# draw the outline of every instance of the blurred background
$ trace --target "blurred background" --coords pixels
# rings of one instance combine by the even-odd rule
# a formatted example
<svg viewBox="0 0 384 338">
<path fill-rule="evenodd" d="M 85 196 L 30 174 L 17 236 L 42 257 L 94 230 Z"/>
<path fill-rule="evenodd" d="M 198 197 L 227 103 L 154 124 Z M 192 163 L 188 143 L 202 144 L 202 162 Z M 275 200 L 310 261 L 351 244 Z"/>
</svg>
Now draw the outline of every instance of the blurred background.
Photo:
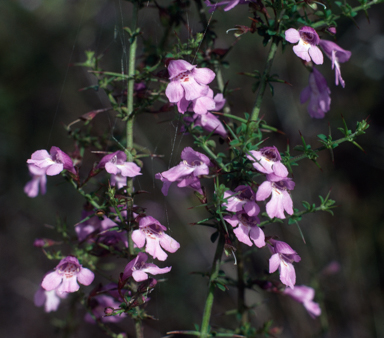
<svg viewBox="0 0 384 338">
<path fill-rule="evenodd" d="M 271 134 L 265 145 L 276 144 L 283 152 L 289 139 L 290 147 L 300 144 L 299 130 L 313 147 L 318 147 L 317 134 L 327 134 L 330 125 L 334 140 L 343 136 L 336 128 L 342 127 L 341 113 L 345 118 L 350 129 L 354 130 L 356 122 L 367 118 L 371 126 L 366 134 L 357 140 L 366 153 L 346 142 L 334 150 L 334 164 L 329 153 L 323 151 L 318 160 L 322 170 L 308 160 L 303 160 L 294 170 L 295 189 L 292 194 L 295 207 L 302 210 L 301 200 L 319 204 L 318 194 L 324 196 L 332 189 L 331 196 L 338 206 L 333 215 L 321 213 L 306 216 L 299 224 L 307 241 L 304 245 L 296 225 L 278 224 L 270 225 L 265 230 L 266 235 L 277 235 L 292 246 L 303 258 L 296 266 L 297 285 L 310 285 L 317 290 L 315 301 L 320 303 L 323 313 L 319 319 L 311 319 L 302 305 L 287 297 L 258 290 L 246 292 L 248 305 L 256 305 L 252 325 L 260 328 L 266 320 L 274 319 L 273 326 L 282 329 L 281 337 L 384 337 L 384 178 L 384 80 L 384 5 L 377 5 L 369 11 L 369 21 L 362 12 L 353 21 L 340 19 L 335 40 L 341 47 L 352 52 L 351 60 L 341 66 L 346 88 L 334 85 L 334 72 L 328 59 L 318 68 L 326 78 L 331 91 L 331 109 L 322 120 L 310 119 L 305 106 L 299 103 L 300 92 L 307 85 L 308 73 L 289 46 L 276 56 L 272 72 L 293 85 L 276 84 L 274 96 L 266 92 L 261 112 L 268 124 L 277 127 L 286 134 Z M 29 178 L 26 161 L 34 151 L 55 145 L 67 152 L 73 151 L 73 145 L 63 127 L 89 111 L 109 107 L 109 102 L 104 92 L 78 90 L 95 83 L 95 78 L 83 68 L 72 65 L 85 60 L 85 50 L 95 50 L 97 54 L 104 54 L 101 68 L 120 73 L 125 56 L 123 26 L 130 26 L 131 4 L 121 0 L 1 0 L 0 5 L 0 167 L 0 267 L 0 336 L 5 337 L 61 337 L 67 320 L 77 328 L 70 337 L 106 337 L 97 327 L 81 321 L 86 312 L 80 304 L 75 310 L 76 316 L 67 318 L 70 301 L 64 301 L 57 312 L 47 314 L 33 304 L 33 297 L 45 273 L 56 265 L 56 261 L 49 261 L 41 251 L 32 245 L 35 238 L 46 237 L 59 241 L 59 236 L 48 227 L 60 216 L 71 227 L 79 221 L 84 201 L 60 176 L 48 178 L 47 194 L 31 199 L 24 194 L 23 188 Z M 148 312 L 160 320 L 145 322 L 145 337 L 163 337 L 169 330 L 192 329 L 194 324 L 200 324 L 207 287 L 207 280 L 191 271 L 209 271 L 215 247 L 209 240 L 212 230 L 189 225 L 207 216 L 203 208 L 189 209 L 199 204 L 191 190 L 171 187 L 168 198 L 162 197 L 160 185 L 153 175 L 179 163 L 181 149 L 192 144 L 191 138 L 180 134 L 171 112 L 158 115 L 152 114 L 142 115 L 137 118 L 136 142 L 165 157 L 144 161 L 143 175 L 135 180 L 135 187 L 150 192 L 139 197 L 136 202 L 146 208 L 148 213 L 168 227 L 170 235 L 180 242 L 182 248 L 163 263 L 173 267 L 166 283 L 160 283 L 152 294 Z M 224 81 L 229 81 L 229 88 L 236 89 L 228 99 L 232 114 L 241 115 L 252 110 L 255 94 L 251 92 L 252 80 L 238 73 L 263 69 L 268 48 L 262 48 L 262 38 L 256 34 L 246 34 L 237 41 L 233 34 L 225 34 L 226 30 L 238 24 L 250 25 L 247 6 L 238 6 L 229 12 L 216 11 L 210 21 L 218 35 L 215 48 L 233 48 L 226 58 L 231 67 L 223 70 Z M 237 324 L 234 317 L 223 316 L 223 312 L 236 308 L 236 291 L 230 288 L 227 292 L 217 291 L 211 325 L 232 328 Z M 156 7 L 150 2 L 140 11 L 139 22 L 144 38 L 156 43 L 161 40 L 164 30 Z M 124 129 L 113 112 L 98 115 L 95 121 L 95 130 L 112 138 Z M 203 31 L 193 0 L 184 12 L 185 25 L 179 29 L 180 38 L 185 41 L 189 34 Z M 265 275 L 268 268 L 269 251 L 265 248 L 260 250 L 247 262 L 255 275 Z M 130 319 L 112 326 L 116 332 L 127 331 L 131 336 L 134 331 Z M 116 278 L 127 262 L 113 262 L 112 275 Z M 85 176 L 95 160 L 89 155 L 80 173 Z M 231 262 L 222 267 L 230 275 L 235 275 L 236 267 Z M 158 1 L 159 6 L 167 6 L 171 1 Z M 97 277 L 95 282 L 108 282 L 101 277 Z M 143 50 L 140 43 L 137 55 Z"/>
</svg>

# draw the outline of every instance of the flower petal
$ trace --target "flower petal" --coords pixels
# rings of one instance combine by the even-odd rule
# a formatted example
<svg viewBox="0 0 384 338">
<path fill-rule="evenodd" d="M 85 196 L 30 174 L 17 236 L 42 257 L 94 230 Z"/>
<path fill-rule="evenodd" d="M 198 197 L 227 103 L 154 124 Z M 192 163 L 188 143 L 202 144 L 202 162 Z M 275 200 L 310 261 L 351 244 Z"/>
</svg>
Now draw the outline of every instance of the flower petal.
<svg viewBox="0 0 384 338">
<path fill-rule="evenodd" d="M 78 274 L 77 276 L 78 282 L 86 286 L 90 285 L 93 281 L 95 276 L 94 277 L 94 273 L 90 270 L 86 268 L 82 268 Z"/>
<path fill-rule="evenodd" d="M 42 288 L 43 288 L 48 291 L 55 289 L 59 286 L 62 281 L 62 276 L 61 276 L 56 272 L 55 271 L 46 275 L 43 280 L 41 284 Z"/>
<path fill-rule="evenodd" d="M 183 98 L 184 94 L 184 90 L 180 83 L 177 81 L 171 81 L 168 85 L 166 89 L 165 93 L 170 102 L 171 102 L 175 103 L 180 101 Z"/>
</svg>

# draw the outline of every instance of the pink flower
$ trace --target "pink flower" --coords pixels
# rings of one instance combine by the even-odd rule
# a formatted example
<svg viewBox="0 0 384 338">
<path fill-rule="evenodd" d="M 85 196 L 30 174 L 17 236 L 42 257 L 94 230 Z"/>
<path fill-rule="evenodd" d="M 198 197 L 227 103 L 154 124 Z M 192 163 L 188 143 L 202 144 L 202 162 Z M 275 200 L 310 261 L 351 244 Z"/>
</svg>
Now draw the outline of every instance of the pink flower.
<svg viewBox="0 0 384 338">
<path fill-rule="evenodd" d="M 86 286 L 91 284 L 94 278 L 94 273 L 88 269 L 82 267 L 76 257 L 68 256 L 63 258 L 60 262 L 56 267 L 54 272 L 48 273 L 44 278 L 41 285 L 45 290 L 50 291 L 56 289 L 58 293 L 62 293 L 67 292 L 67 293 L 74 292 L 78 291 L 79 287 L 78 282 Z"/>
<path fill-rule="evenodd" d="M 284 292 L 283 293 L 289 296 L 299 303 L 302 303 L 312 318 L 316 318 L 315 317 L 320 315 L 321 313 L 321 309 L 318 303 L 314 302 L 313 301 L 313 300 L 315 293 L 314 289 L 310 287 L 303 285 L 301 286 L 294 286 L 294 288 L 286 288 Z"/>
<path fill-rule="evenodd" d="M 246 212 L 249 216 L 255 216 L 259 214 L 260 210 L 259 206 L 255 203 L 255 192 L 249 186 L 243 185 L 239 185 L 233 192 L 229 190 L 224 193 L 224 198 L 227 201 L 222 204 L 227 207 L 226 208 L 227 211 L 236 212 L 242 211 Z"/>
<path fill-rule="evenodd" d="M 266 207 L 267 215 L 271 218 L 277 217 L 281 219 L 285 219 L 284 210 L 291 215 L 293 214 L 293 203 L 290 195 L 288 190 L 294 190 L 295 183 L 289 178 L 285 178 L 272 174 L 267 174 L 267 181 L 265 181 L 260 185 L 256 194 L 256 200 L 261 201 L 266 199 L 272 194 L 271 200 L 267 203 Z"/>
<path fill-rule="evenodd" d="M 188 101 L 191 101 L 207 94 L 209 87 L 207 86 L 215 77 L 215 73 L 211 70 L 207 68 L 203 68 L 197 69 L 196 66 L 192 65 L 186 61 L 182 60 L 170 60 L 168 67 L 168 71 L 171 81 L 168 85 L 165 92 L 170 102 L 177 103 L 183 98 Z"/>
<path fill-rule="evenodd" d="M 27 162 L 28 164 L 32 164 L 37 167 L 45 169 L 45 174 L 49 176 L 57 175 L 64 170 L 67 170 L 74 174 L 76 174 L 71 158 L 57 147 L 52 146 L 49 153 L 45 150 L 40 150 L 36 151 L 32 154 L 31 159 L 28 159 Z"/>
<path fill-rule="evenodd" d="M 224 220 L 230 224 L 235 227 L 234 232 L 236 236 L 239 241 L 248 245 L 248 246 L 252 246 L 251 239 L 255 245 L 259 248 L 265 246 L 265 236 L 263 231 L 258 227 L 259 221 L 258 217 L 252 215 L 252 217 L 241 211 L 232 216 L 224 216 Z"/>
<path fill-rule="evenodd" d="M 41 286 L 37 291 L 34 296 L 34 304 L 39 307 L 44 305 L 44 308 L 45 312 L 49 312 L 56 311 L 61 301 L 61 299 L 63 299 L 67 297 L 67 293 L 60 293 L 55 289 L 48 291 L 44 290 Z"/>
<path fill-rule="evenodd" d="M 181 160 L 180 164 L 166 171 L 155 175 L 156 179 L 160 179 L 163 183 L 162 191 L 165 196 L 168 194 L 168 190 L 172 182 L 179 182 L 178 187 L 184 187 L 189 186 L 196 190 L 202 194 L 201 188 L 198 176 L 203 175 L 207 175 L 209 172 L 209 166 L 212 166 L 212 164 L 207 156 L 195 151 L 191 147 L 186 147 L 181 154 Z"/>
<path fill-rule="evenodd" d="M 193 118 L 194 120 L 194 125 L 197 126 L 201 126 L 201 127 L 209 132 L 213 132 L 215 134 L 219 134 L 222 138 L 227 138 L 228 135 L 223 125 L 218 118 L 214 115 L 210 113 L 206 113 L 208 114 L 202 115 L 194 114 Z"/>
<path fill-rule="evenodd" d="M 89 298 L 89 305 L 92 313 L 97 319 L 104 323 L 116 323 L 120 321 L 126 317 L 126 313 L 122 313 L 118 315 L 110 316 L 106 315 L 108 312 L 113 313 L 115 309 L 119 309 L 121 304 L 123 300 L 118 292 L 118 285 L 114 283 L 110 283 L 105 286 L 98 289 L 92 292 Z M 84 318 L 85 321 L 92 324 L 95 324 L 95 320 L 90 313 L 87 313 Z M 124 297 L 124 293 L 129 292 L 126 290 L 122 290 L 123 295 Z"/>
<path fill-rule="evenodd" d="M 292 264 L 294 262 L 300 262 L 301 258 L 287 243 L 280 241 L 270 239 L 268 245 L 272 255 L 269 261 L 269 273 L 272 273 L 279 269 L 280 275 L 280 279 L 282 283 L 293 289 L 296 282 L 296 277 L 295 270 Z"/>
<path fill-rule="evenodd" d="M 317 33 L 312 27 L 304 26 L 298 30 L 291 28 L 285 31 L 285 38 L 288 42 L 293 43 L 298 43 L 293 49 L 296 55 L 302 59 L 308 62 L 312 60 L 316 64 L 323 64 L 323 56 L 318 46 L 320 39 Z"/>
<path fill-rule="evenodd" d="M 253 167 L 257 170 L 263 173 L 268 174 L 274 174 L 279 176 L 284 177 L 288 176 L 288 171 L 286 167 L 281 163 L 281 157 L 278 149 L 274 146 L 270 147 L 266 147 L 262 148 L 258 151 L 253 150 L 248 153 L 247 158 L 253 162 Z"/>
<path fill-rule="evenodd" d="M 119 189 L 120 189 L 127 185 L 127 178 L 119 174 L 117 175 L 113 175 L 112 173 L 110 180 L 111 187 L 112 186 L 116 186 L 118 190 Z"/>
<path fill-rule="evenodd" d="M 118 243 L 123 243 L 125 247 L 128 247 L 128 242 L 127 238 L 126 231 L 121 231 L 111 230 L 111 228 L 118 228 L 117 224 L 109 218 L 105 216 L 102 216 L 101 219 L 96 215 L 84 221 L 77 224 L 75 228 L 79 241 L 85 241 L 90 242 L 95 241 L 106 245 L 115 247 Z M 83 210 L 82 215 L 82 220 L 83 220 L 94 214 L 94 211 L 89 211 Z"/>
<path fill-rule="evenodd" d="M 126 162 L 126 154 L 122 151 L 117 151 L 113 153 L 105 156 L 104 156 L 100 162 L 97 167 L 99 169 L 104 168 L 109 173 L 115 175 L 120 175 L 124 177 L 134 177 L 138 175 L 142 175 L 140 172 L 141 168 L 136 164 L 132 162 Z"/>
<path fill-rule="evenodd" d="M 30 197 L 33 198 L 37 196 L 40 188 L 40 192 L 43 196 L 46 192 L 46 185 L 47 179 L 45 174 L 46 170 L 45 168 L 40 168 L 32 164 L 31 164 L 29 165 L 28 166 L 29 172 L 32 177 L 31 181 L 30 181 L 26 184 L 24 188 L 24 192 Z"/>
<path fill-rule="evenodd" d="M 146 263 L 148 256 L 144 253 L 140 252 L 136 258 L 128 263 L 124 270 L 123 277 L 122 279 L 125 280 L 132 276 L 136 282 L 140 282 L 148 279 L 148 273 L 154 275 L 168 273 L 171 269 L 171 267 L 160 268 L 154 264 L 150 263 Z"/>
<path fill-rule="evenodd" d="M 335 84 L 338 85 L 339 81 L 344 89 L 345 85 L 345 81 L 341 78 L 341 72 L 339 63 L 343 63 L 348 61 L 351 56 L 351 52 L 343 49 L 335 43 L 331 41 L 325 40 L 320 39 L 320 46 L 323 50 L 327 56 L 332 62 L 332 69 L 335 69 Z"/>
<path fill-rule="evenodd" d="M 224 106 L 226 101 L 221 93 L 214 95 L 213 91 L 209 87 L 207 94 L 191 101 L 188 101 L 183 97 L 177 104 L 179 112 L 183 114 L 187 111 L 192 111 L 196 114 L 200 115 L 204 115 L 213 110 L 217 111 L 221 110 Z"/>
<path fill-rule="evenodd" d="M 331 101 L 330 94 L 330 90 L 328 87 L 325 79 L 319 71 L 314 67 L 312 72 L 309 77 L 309 85 L 303 89 L 300 95 L 300 101 L 302 104 L 309 100 L 309 103 L 307 107 L 307 111 L 312 118 L 324 118 L 326 112 L 330 111 L 330 105 Z"/>
<path fill-rule="evenodd" d="M 168 235 L 163 232 L 167 230 L 165 226 L 161 225 L 159 221 L 150 216 L 142 218 L 139 223 L 139 229 L 133 231 L 132 236 L 132 240 L 138 246 L 136 247 L 142 248 L 146 241 L 146 246 L 145 251 L 153 257 L 163 261 L 169 256 L 162 250 L 164 249 L 167 251 L 172 253 L 176 252 L 180 248 L 180 244 Z"/>
</svg>

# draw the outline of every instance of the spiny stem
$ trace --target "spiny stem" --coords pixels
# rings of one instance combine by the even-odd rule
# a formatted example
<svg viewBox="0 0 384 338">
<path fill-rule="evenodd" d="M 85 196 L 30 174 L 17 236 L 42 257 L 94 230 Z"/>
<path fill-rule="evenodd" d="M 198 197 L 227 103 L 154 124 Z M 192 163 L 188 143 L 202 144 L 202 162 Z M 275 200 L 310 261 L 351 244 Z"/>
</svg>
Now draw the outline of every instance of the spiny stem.
<svg viewBox="0 0 384 338">
<path fill-rule="evenodd" d="M 357 136 L 361 134 L 361 132 L 359 129 L 352 134 L 338 140 L 333 141 L 331 144 L 332 146 L 334 145 L 338 145 L 344 142 L 353 140 L 355 136 Z M 289 160 L 290 163 L 296 162 L 300 160 L 308 157 L 307 154 L 302 154 L 294 157 Z M 333 147 L 331 148 L 326 146 L 322 146 L 312 150 L 314 151 L 312 152 L 316 152 L 316 153 L 326 149 L 333 149 Z"/>
<path fill-rule="evenodd" d="M 278 44 L 278 39 L 274 38 L 269 52 L 265 68 L 262 75 L 260 82 L 260 87 L 258 92 L 253 110 L 251 116 L 250 121 L 255 121 L 258 119 L 262 101 L 263 99 L 264 94 L 268 81 L 268 79 L 272 64 L 277 50 Z"/>
<path fill-rule="evenodd" d="M 384 0 L 373 0 L 364 5 L 358 6 L 354 8 L 351 9 L 351 12 L 359 12 L 357 11 L 368 9 L 371 5 L 378 4 L 384 2 Z M 327 23 L 324 19 L 313 24 L 312 25 L 313 28 L 317 28 L 327 24 Z M 335 20 L 339 19 L 342 16 L 340 15 L 336 15 L 332 18 Z"/>
<path fill-rule="evenodd" d="M 127 104 L 128 118 L 126 128 L 126 150 L 128 162 L 132 162 L 133 158 L 132 151 L 134 146 L 133 139 L 134 111 L 133 112 L 134 104 L 134 85 L 135 65 L 137 45 L 137 41 L 138 39 L 136 34 L 139 6 L 139 0 L 133 1 L 132 19 L 131 30 L 131 44 L 129 50 L 128 77 L 129 77 L 127 87 Z M 134 191 L 133 186 L 133 178 L 127 178 L 127 195 L 132 198 L 127 199 L 127 209 L 128 241 L 129 255 L 134 256 L 134 244 L 132 239 L 131 218 L 132 220 L 133 196 Z M 134 320 L 135 324 L 136 338 L 144 338 L 142 323 L 140 319 L 136 318 Z"/>
<path fill-rule="evenodd" d="M 135 65 L 137 45 L 137 36 L 131 36 L 132 41 L 129 50 L 128 76 L 129 78 L 127 84 L 127 104 L 128 118 L 126 128 L 126 138 L 127 158 L 128 162 L 133 162 L 132 150 L 134 146 L 133 141 L 133 135 L 134 115 L 133 111 L 134 97 L 134 85 Z M 134 253 L 134 244 L 131 237 L 130 221 L 132 217 L 133 198 L 129 198 L 131 199 L 127 199 L 128 237 L 128 245 L 130 254 L 133 255 Z M 131 33 L 135 34 L 137 26 L 139 5 L 136 0 L 133 4 L 132 16 Z M 132 196 L 134 190 L 133 187 L 133 179 L 128 177 L 127 182 L 127 195 Z"/>
<path fill-rule="evenodd" d="M 225 240 L 224 235 L 220 234 L 215 254 L 212 267 L 210 278 L 208 295 L 206 301 L 203 316 L 201 328 L 200 338 L 205 338 L 209 337 L 209 326 L 214 297 L 214 291 L 216 287 L 215 280 L 218 276 L 221 261 L 221 257 L 223 252 Z"/>
</svg>

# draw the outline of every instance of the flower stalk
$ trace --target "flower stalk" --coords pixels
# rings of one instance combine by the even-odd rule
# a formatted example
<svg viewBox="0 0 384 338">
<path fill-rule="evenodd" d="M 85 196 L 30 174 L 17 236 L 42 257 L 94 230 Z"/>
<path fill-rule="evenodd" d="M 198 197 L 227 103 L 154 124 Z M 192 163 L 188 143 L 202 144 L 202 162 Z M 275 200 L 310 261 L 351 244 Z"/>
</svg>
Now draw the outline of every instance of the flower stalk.
<svg viewBox="0 0 384 338">
<path fill-rule="evenodd" d="M 205 338 L 209 337 L 209 326 L 214 297 L 214 293 L 216 286 L 215 280 L 218 276 L 221 262 L 221 258 L 224 248 L 225 238 L 223 234 L 220 234 L 214 258 L 210 277 L 208 294 L 205 305 L 201 327 L 200 338 Z"/>
</svg>

